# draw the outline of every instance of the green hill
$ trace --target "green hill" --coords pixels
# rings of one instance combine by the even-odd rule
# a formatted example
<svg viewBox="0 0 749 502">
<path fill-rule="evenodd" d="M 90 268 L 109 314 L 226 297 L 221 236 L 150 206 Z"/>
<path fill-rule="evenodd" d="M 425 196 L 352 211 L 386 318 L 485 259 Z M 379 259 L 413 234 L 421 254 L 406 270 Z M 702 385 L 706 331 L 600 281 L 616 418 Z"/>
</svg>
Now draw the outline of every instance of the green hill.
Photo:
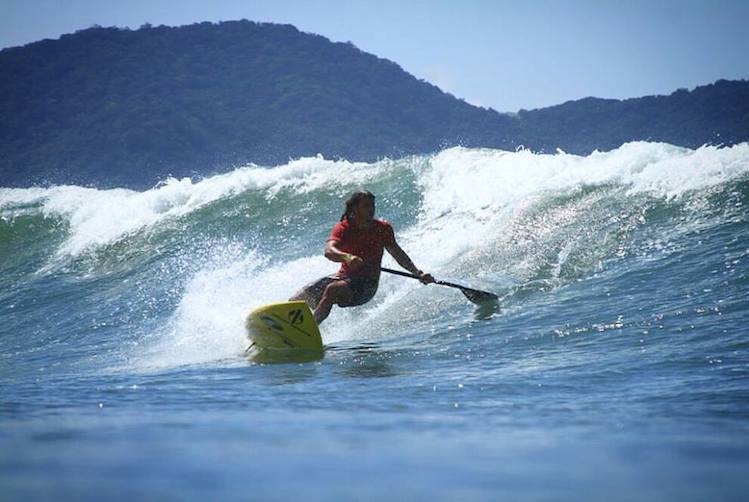
<svg viewBox="0 0 749 502">
<path fill-rule="evenodd" d="M 204 23 L 175 28 L 145 26 L 138 30 L 98 27 L 0 52 L 0 186 L 71 183 L 90 185 L 147 188 L 168 176 L 201 176 L 226 171 L 243 164 L 276 165 L 297 157 L 321 154 L 328 158 L 363 160 L 431 152 L 454 145 L 515 149 L 518 145 L 545 151 L 563 150 L 580 153 L 617 147 L 624 141 L 645 139 L 696 147 L 706 142 L 731 143 L 749 140 L 749 83 L 723 81 L 691 92 L 679 91 L 670 96 L 621 101 L 589 99 L 512 115 L 475 107 L 411 76 L 394 63 L 366 53 L 349 44 L 333 43 L 321 36 L 303 33 L 292 26 L 236 21 L 216 24 Z"/>
</svg>

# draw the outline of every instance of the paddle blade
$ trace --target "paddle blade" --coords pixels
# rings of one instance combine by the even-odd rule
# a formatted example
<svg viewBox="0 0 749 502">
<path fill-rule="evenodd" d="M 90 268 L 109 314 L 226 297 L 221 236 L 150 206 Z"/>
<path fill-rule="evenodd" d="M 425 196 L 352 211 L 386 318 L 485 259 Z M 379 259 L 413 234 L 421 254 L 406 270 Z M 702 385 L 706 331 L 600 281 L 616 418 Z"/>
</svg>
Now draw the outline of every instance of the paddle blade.
<svg viewBox="0 0 749 502">
<path fill-rule="evenodd" d="M 480 306 L 485 305 L 495 305 L 499 303 L 499 299 L 498 296 L 492 293 L 471 288 L 450 282 L 442 281 L 436 281 L 437 284 L 443 285 L 459 289 L 469 301 Z"/>
<path fill-rule="evenodd" d="M 478 305 L 494 304 L 498 304 L 499 300 L 498 296 L 492 293 L 473 289 L 464 287 L 461 287 L 460 290 L 469 301 Z"/>
</svg>

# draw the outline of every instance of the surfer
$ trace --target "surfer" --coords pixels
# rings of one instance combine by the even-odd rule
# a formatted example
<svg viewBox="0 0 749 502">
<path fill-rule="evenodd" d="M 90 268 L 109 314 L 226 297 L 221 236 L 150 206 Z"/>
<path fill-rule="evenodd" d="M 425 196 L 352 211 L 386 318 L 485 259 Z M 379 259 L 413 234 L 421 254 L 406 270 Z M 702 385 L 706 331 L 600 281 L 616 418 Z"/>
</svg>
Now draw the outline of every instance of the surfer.
<svg viewBox="0 0 749 502">
<path fill-rule="evenodd" d="M 422 283 L 429 284 L 435 281 L 431 274 L 425 273 L 418 269 L 396 241 L 392 227 L 388 222 L 374 218 L 375 210 L 375 196 L 367 191 L 356 191 L 346 200 L 344 212 L 339 222 L 335 224 L 326 243 L 324 254 L 327 259 L 342 264 L 337 274 L 325 277 L 307 285 L 294 295 L 289 301 L 305 300 L 314 313 L 314 317 L 318 324 L 327 318 L 333 306 L 348 307 L 361 305 L 371 300 L 377 290 L 380 276 L 380 266 L 384 249 L 404 268 L 418 277 Z"/>
</svg>

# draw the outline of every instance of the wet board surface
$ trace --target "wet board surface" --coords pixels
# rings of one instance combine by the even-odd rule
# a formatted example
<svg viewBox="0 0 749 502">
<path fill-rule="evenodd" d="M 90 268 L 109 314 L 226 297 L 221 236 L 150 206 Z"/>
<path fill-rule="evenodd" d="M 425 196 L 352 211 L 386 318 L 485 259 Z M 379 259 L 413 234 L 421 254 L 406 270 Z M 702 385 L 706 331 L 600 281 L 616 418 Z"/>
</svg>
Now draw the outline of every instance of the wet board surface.
<svg viewBox="0 0 749 502">
<path fill-rule="evenodd" d="M 323 346 L 319 329 L 307 304 L 303 301 L 277 303 L 261 306 L 248 314 L 245 324 L 249 344 L 245 354 L 252 360 L 258 362 L 285 362 L 313 360 L 323 357 Z"/>
</svg>

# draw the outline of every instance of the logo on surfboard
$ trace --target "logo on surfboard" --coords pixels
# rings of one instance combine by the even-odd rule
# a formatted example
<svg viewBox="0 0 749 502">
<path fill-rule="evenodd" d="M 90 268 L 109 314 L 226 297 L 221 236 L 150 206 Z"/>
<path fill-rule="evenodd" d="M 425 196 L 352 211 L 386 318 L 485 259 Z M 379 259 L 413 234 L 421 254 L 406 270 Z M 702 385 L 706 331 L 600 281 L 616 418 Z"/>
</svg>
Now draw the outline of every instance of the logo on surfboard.
<svg viewBox="0 0 749 502">
<path fill-rule="evenodd" d="M 304 319 L 303 313 L 301 309 L 297 309 L 290 311 L 288 315 L 289 322 L 293 325 L 295 325 L 303 323 Z"/>
</svg>

